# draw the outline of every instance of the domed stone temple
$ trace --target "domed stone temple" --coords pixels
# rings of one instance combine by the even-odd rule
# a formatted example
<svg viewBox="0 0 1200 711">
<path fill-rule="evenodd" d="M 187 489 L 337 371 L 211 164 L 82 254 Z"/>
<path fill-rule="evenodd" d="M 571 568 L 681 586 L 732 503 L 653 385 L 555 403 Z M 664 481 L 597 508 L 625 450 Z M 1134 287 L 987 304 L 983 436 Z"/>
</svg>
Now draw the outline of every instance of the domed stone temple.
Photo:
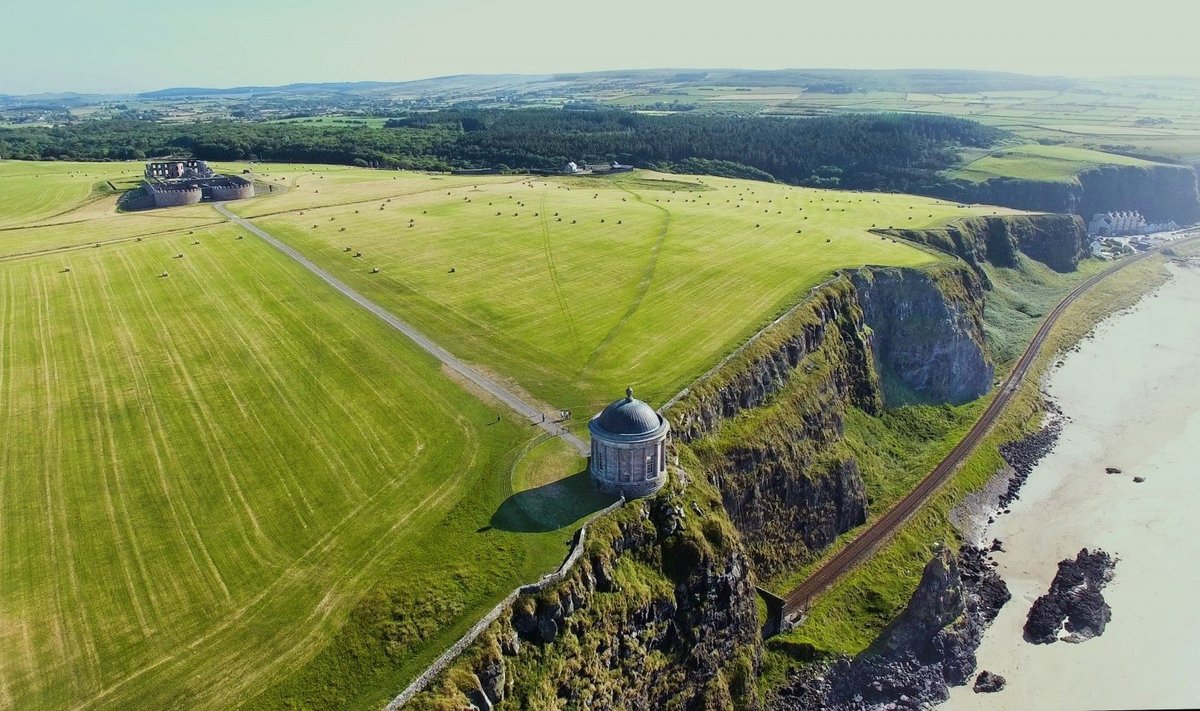
<svg viewBox="0 0 1200 711">
<path fill-rule="evenodd" d="M 630 499 L 646 496 L 660 489 L 667 480 L 666 450 L 670 424 L 646 403 L 634 398 L 632 388 L 628 388 L 625 398 L 615 401 L 590 420 L 588 425 L 591 436 L 591 457 L 589 469 L 592 480 L 600 490 Z"/>
</svg>

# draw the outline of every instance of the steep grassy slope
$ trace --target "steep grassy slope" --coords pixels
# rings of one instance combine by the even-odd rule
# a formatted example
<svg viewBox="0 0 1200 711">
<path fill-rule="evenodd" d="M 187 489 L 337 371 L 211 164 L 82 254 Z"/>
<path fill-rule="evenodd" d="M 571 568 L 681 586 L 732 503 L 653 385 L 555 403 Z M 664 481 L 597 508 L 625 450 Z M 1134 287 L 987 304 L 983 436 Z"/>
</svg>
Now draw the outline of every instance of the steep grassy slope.
<svg viewBox="0 0 1200 711">
<path fill-rule="evenodd" d="M 573 411 L 577 422 L 600 408 L 630 384 L 650 403 L 661 404 L 835 269 L 868 263 L 914 266 L 933 262 L 932 255 L 868 232 L 872 226 L 932 227 L 961 215 L 991 213 L 993 209 L 966 209 L 918 197 L 807 190 L 743 181 L 637 173 L 613 179 L 561 178 L 506 182 L 509 177 L 477 178 L 459 188 L 437 176 L 424 178 L 433 189 L 368 200 L 358 198 L 361 188 L 340 178 L 324 185 L 320 175 L 301 177 L 301 190 L 321 190 L 311 197 L 348 204 L 278 214 L 257 221 L 360 290 L 402 315 L 460 356 L 511 379 L 541 400 Z M 237 207 L 248 215 L 268 211 L 272 197 Z M 363 174 L 375 191 L 378 171 L 340 171 Z"/>
<path fill-rule="evenodd" d="M 493 519 L 511 493 L 510 472 L 517 464 L 541 481 L 539 458 L 522 458 L 531 433 L 442 376 L 428 357 L 261 243 L 223 226 L 0 264 L 0 570 L 0 708 L 235 706 L 264 691 L 261 704 L 370 705 L 388 693 L 509 589 L 557 565 L 573 521 L 589 511 L 586 498 L 548 522 L 535 507 L 525 517 L 538 525 L 517 530 Z"/>
</svg>

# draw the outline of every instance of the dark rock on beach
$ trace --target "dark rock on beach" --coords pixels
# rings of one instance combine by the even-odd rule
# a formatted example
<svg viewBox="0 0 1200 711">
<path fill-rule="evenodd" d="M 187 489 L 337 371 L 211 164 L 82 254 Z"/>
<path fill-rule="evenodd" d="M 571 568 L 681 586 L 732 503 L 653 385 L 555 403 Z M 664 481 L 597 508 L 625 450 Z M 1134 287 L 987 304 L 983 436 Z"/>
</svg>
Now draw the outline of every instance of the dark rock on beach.
<svg viewBox="0 0 1200 711">
<path fill-rule="evenodd" d="M 1049 644 L 1061 639 L 1071 642 L 1080 642 L 1102 634 L 1111 616 L 1111 609 L 1104 600 L 1101 590 L 1112 579 L 1116 559 L 1100 549 L 1090 553 L 1085 547 L 1073 560 L 1061 561 L 1056 575 L 1047 594 L 1038 598 L 1031 607 L 1024 630 L 1025 640 L 1037 644 Z M 1065 623 L 1067 635 L 1059 637 Z"/>
<path fill-rule="evenodd" d="M 1062 427 L 1060 419 L 1055 417 L 1045 427 L 1022 438 L 1005 444 L 1000 447 L 1000 454 L 1013 470 L 1013 475 L 1009 480 L 1007 489 L 1000 496 L 998 505 L 1006 514 L 1011 503 L 1019 498 L 1019 491 L 1036 465 L 1052 450 L 1060 435 Z"/>
<path fill-rule="evenodd" d="M 993 693 L 1002 690 L 1006 684 L 1006 679 L 1002 676 L 985 670 L 979 674 L 973 686 L 973 690 L 977 693 Z"/>
<path fill-rule="evenodd" d="M 1010 598 L 1007 587 L 988 564 L 985 551 L 966 545 L 957 557 L 942 549 L 926 566 L 921 582 L 904 611 L 879 637 L 868 651 L 854 658 L 842 658 L 823 664 L 814 664 L 796 673 L 767 702 L 767 708 L 775 710 L 860 709 L 922 709 L 949 698 L 949 687 L 968 684 L 976 666 L 975 652 L 986 628 Z"/>
</svg>

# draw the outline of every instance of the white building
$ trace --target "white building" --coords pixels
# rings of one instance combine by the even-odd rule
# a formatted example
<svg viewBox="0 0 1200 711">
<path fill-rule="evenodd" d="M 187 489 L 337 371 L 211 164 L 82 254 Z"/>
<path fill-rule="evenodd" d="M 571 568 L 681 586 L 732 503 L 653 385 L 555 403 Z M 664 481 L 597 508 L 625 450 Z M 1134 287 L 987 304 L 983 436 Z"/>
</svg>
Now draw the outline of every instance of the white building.
<svg viewBox="0 0 1200 711">
<path fill-rule="evenodd" d="M 1089 223 L 1088 230 L 1089 235 L 1108 236 L 1115 236 L 1137 234 L 1143 233 L 1147 225 L 1145 218 L 1136 211 L 1121 211 L 1095 214 Z"/>
</svg>

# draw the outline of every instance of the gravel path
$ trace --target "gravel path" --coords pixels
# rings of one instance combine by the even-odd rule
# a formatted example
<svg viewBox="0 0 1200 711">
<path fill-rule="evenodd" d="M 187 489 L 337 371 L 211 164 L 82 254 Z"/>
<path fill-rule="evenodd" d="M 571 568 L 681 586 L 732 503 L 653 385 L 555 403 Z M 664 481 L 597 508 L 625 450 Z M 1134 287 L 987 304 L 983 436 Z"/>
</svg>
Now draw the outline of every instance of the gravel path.
<svg viewBox="0 0 1200 711">
<path fill-rule="evenodd" d="M 409 324 L 352 288 L 305 257 L 298 251 L 256 226 L 252 222 L 229 211 L 223 203 L 215 203 L 214 207 L 223 215 L 249 231 L 289 257 L 341 293 L 404 335 L 444 364 L 532 423 L 536 424 L 549 433 L 560 437 L 585 457 L 590 453 L 589 447 L 578 437 L 566 431 L 560 424 L 550 421 L 542 422 L 544 412 L 497 382 L 457 358 Z"/>
</svg>

